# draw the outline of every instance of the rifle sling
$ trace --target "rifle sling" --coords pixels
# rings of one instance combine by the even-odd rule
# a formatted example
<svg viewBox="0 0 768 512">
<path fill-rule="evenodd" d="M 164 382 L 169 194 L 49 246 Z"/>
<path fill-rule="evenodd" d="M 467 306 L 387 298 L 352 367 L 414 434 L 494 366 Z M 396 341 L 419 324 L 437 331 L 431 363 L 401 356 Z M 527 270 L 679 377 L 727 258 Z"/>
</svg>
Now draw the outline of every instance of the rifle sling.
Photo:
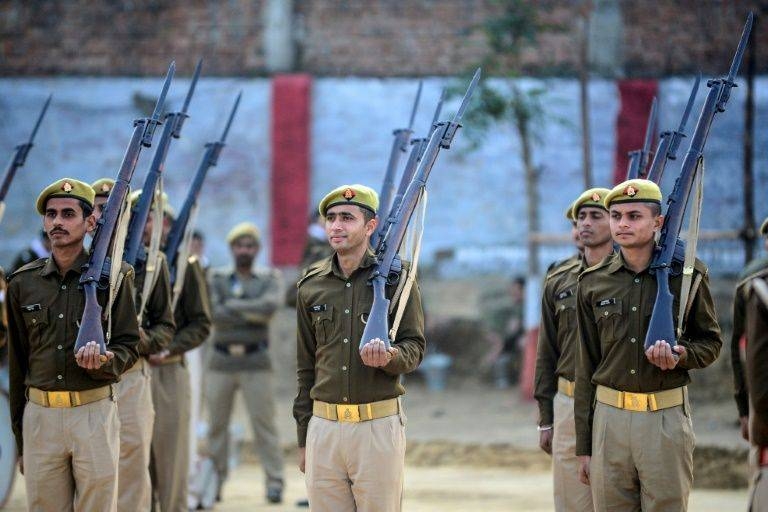
<svg viewBox="0 0 768 512">
<path fill-rule="evenodd" d="M 111 337 L 112 320 L 111 315 L 112 307 L 117 297 L 118 291 L 124 275 L 121 270 L 123 253 L 130 219 L 130 206 L 126 199 L 120 207 L 120 213 L 115 227 L 111 251 L 111 264 L 109 280 L 109 289 L 107 309 L 104 314 L 107 316 L 107 331 L 104 343 L 108 344 Z"/>
<path fill-rule="evenodd" d="M 419 201 L 419 207 L 418 214 L 416 218 L 416 230 L 413 242 L 413 256 L 411 266 L 404 279 L 400 280 L 403 285 L 398 287 L 399 295 L 396 290 L 396 294 L 393 298 L 392 305 L 396 301 L 398 305 L 396 314 L 389 335 L 391 340 L 394 342 L 407 304 L 410 297 L 410 293 L 416 278 L 418 265 L 420 254 L 424 223 L 424 219 L 427 201 L 427 194 L 426 189 L 422 188 L 421 197 Z"/>
<path fill-rule="evenodd" d="M 677 332 L 678 338 L 682 336 L 686 325 L 688 315 L 692 306 L 692 303 L 701 280 L 701 276 L 697 275 L 694 282 L 694 269 L 700 222 L 700 216 L 703 199 L 703 184 L 704 160 L 700 155 L 697 165 L 693 189 L 694 194 L 692 208 L 686 238 L 686 244 L 679 306 Z"/>
</svg>

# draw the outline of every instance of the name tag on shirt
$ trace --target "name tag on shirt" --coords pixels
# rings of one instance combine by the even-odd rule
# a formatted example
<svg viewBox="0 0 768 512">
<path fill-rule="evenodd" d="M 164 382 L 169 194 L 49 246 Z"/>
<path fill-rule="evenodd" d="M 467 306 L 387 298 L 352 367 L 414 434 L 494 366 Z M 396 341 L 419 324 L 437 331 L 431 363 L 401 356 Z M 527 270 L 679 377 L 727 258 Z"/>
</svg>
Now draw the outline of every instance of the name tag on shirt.
<svg viewBox="0 0 768 512">
<path fill-rule="evenodd" d="M 556 300 L 562 300 L 571 296 L 573 296 L 573 291 L 571 290 L 567 290 L 562 292 L 556 296 Z"/>
<path fill-rule="evenodd" d="M 24 312 L 29 312 L 40 311 L 42 306 L 38 303 L 36 304 L 25 305 L 21 306 L 21 307 Z"/>
<path fill-rule="evenodd" d="M 605 299 L 597 302 L 596 305 L 598 307 L 604 307 L 610 305 L 616 304 L 616 299 L 614 298 L 608 298 L 610 299 Z"/>
<path fill-rule="evenodd" d="M 323 304 L 319 305 L 314 305 L 308 308 L 308 311 L 312 313 L 317 313 L 322 312 L 327 310 L 327 306 L 326 304 Z"/>
</svg>

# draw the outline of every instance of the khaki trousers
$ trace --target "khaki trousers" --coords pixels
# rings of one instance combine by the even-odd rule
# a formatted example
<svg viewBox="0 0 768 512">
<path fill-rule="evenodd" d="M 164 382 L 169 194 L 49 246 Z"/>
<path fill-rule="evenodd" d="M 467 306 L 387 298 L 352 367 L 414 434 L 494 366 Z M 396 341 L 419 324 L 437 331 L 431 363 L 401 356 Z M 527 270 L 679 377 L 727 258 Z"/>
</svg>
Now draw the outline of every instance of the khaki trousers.
<svg viewBox="0 0 768 512">
<path fill-rule="evenodd" d="M 575 433 L 574 402 L 573 398 L 559 392 L 554 396 L 554 418 L 552 448 L 553 480 L 555 511 L 562 512 L 593 511 L 591 488 L 579 481 L 578 474 L 580 463 L 575 454 L 576 437 Z"/>
<path fill-rule="evenodd" d="M 188 477 L 190 396 L 190 379 L 186 369 L 180 362 L 152 367 L 151 387 L 155 413 L 155 417 L 151 451 L 151 474 L 154 494 L 161 512 L 187 512 Z"/>
<path fill-rule="evenodd" d="M 275 421 L 275 412 L 274 395 L 272 388 L 272 372 L 263 370 L 255 371 L 227 372 L 209 370 L 206 375 L 206 397 L 210 419 L 209 446 L 217 471 L 223 483 L 228 474 L 229 427 L 235 394 L 238 388 L 242 390 L 254 435 L 255 446 L 266 475 L 266 486 L 272 485 L 282 488 L 283 474 L 283 459 Z"/>
<path fill-rule="evenodd" d="M 118 511 L 124 512 L 147 511 L 151 508 L 152 487 L 149 470 L 152 435 L 155 412 L 153 407 L 151 389 L 151 370 L 145 358 L 141 357 L 136 364 L 139 367 L 121 375 L 121 381 L 117 384 L 118 410 L 120 421 L 120 453 L 118 477 Z"/>
<path fill-rule="evenodd" d="M 749 466 L 752 474 L 749 494 L 750 498 L 749 503 L 749 512 L 762 512 L 768 510 L 768 466 L 759 467 L 759 448 L 753 446 L 750 450 L 749 455 Z"/>
<path fill-rule="evenodd" d="M 597 512 L 608 511 L 679 512 L 687 510 L 687 504 L 693 478 L 693 453 L 695 438 L 689 413 L 690 407 L 686 396 L 684 405 L 652 412 L 634 412 L 620 409 L 597 402 L 593 422 L 592 457 L 590 467 L 590 479 L 594 506 Z"/>
<path fill-rule="evenodd" d="M 28 510 L 33 512 L 80 511 L 117 511 L 117 501 L 119 442 L 120 422 L 115 401 L 107 398 L 81 406 L 69 408 L 47 408 L 28 402 L 23 413 L 23 459 Z"/>
<path fill-rule="evenodd" d="M 404 473 L 405 437 L 404 418 L 397 415 L 358 423 L 336 422 L 313 416 L 309 423 L 306 444 L 306 467 L 305 478 L 311 510 L 315 512 L 399 512 L 402 507 Z"/>
</svg>

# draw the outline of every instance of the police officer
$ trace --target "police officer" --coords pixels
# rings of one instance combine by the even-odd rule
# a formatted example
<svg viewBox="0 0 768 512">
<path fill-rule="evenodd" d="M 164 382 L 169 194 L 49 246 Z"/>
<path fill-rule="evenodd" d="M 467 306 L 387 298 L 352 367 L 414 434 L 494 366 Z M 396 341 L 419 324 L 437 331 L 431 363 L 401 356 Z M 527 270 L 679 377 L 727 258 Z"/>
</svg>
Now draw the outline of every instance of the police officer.
<svg viewBox="0 0 768 512">
<path fill-rule="evenodd" d="M 578 337 L 576 317 L 576 288 L 579 274 L 589 267 L 597 264 L 613 252 L 608 213 L 602 201 L 611 190 L 603 188 L 593 188 L 582 193 L 572 205 L 571 217 L 576 219 L 578 237 L 584 248 L 584 257 L 575 259 L 550 271 L 545 280 L 542 299 L 534 395 L 539 405 L 539 418 L 540 448 L 552 456 L 555 509 L 559 511 L 593 511 L 591 488 L 578 480 L 579 462 L 575 452 L 576 436 L 573 416 L 576 360 L 578 355 Z"/>
<path fill-rule="evenodd" d="M 45 188 L 37 199 L 37 210 L 43 217 L 43 225 L 52 242 L 52 257 L 34 261 L 13 273 L 8 286 L 9 358 L 11 418 L 25 475 L 28 509 L 33 510 L 116 510 L 119 445 L 119 423 L 114 386 L 123 372 L 136 362 L 139 337 L 138 326 L 133 303 L 133 270 L 126 264 L 121 270 L 124 276 L 111 309 L 111 333 L 104 362 L 100 357 L 98 346 L 93 341 L 73 352 L 85 301 L 78 282 L 89 257 L 82 244 L 85 234 L 95 228 L 93 189 L 86 183 L 66 177 Z M 99 290 L 97 294 L 100 305 L 107 309 L 108 292 Z"/>
<path fill-rule="evenodd" d="M 740 274 L 738 283 L 735 290 L 732 309 L 733 328 L 731 339 L 731 363 L 735 389 L 734 396 L 737 406 L 742 437 L 749 441 L 749 403 L 744 373 L 742 358 L 744 351 L 746 294 L 749 288 L 749 284 L 753 278 L 768 268 L 768 257 L 764 256 L 751 261 Z M 768 219 L 767 217 L 760 227 L 760 232 L 767 251 L 768 249 Z"/>
<path fill-rule="evenodd" d="M 282 301 L 280 272 L 275 269 L 254 267 L 255 259 L 259 251 L 261 238 L 257 226 L 246 222 L 234 226 L 226 236 L 234 262 L 232 267 L 215 269 L 211 276 L 212 311 L 214 330 L 206 380 L 206 394 L 211 421 L 209 444 L 219 477 L 220 486 L 227 477 L 229 434 L 229 425 L 235 394 L 241 388 L 248 409 L 256 447 L 266 475 L 266 493 L 269 503 L 279 503 L 282 499 L 283 477 L 283 462 L 275 420 L 275 408 L 273 396 L 271 364 L 268 352 L 269 342 L 269 322 Z"/>
<path fill-rule="evenodd" d="M 301 470 L 305 472 L 309 501 L 313 510 L 340 512 L 358 510 L 397 511 L 401 509 L 405 444 L 404 426 L 405 420 L 399 397 L 404 391 L 399 375 L 415 370 L 421 361 L 425 350 L 423 315 L 418 287 L 414 285 L 408 299 L 396 338 L 388 350 L 380 339 L 368 340 L 360 352 L 358 346 L 372 304 L 373 292 L 367 283 L 375 258 L 369 247 L 370 237 L 377 225 L 375 215 L 378 205 L 377 192 L 362 185 L 345 185 L 330 192 L 320 201 L 319 210 L 325 221 L 325 233 L 335 254 L 311 266 L 300 281 L 297 302 L 298 334 L 298 393 L 294 403 L 294 416 L 297 422 Z M 397 288 L 388 286 L 388 296 L 396 302 L 405 297 L 394 297 Z"/>
<path fill-rule="evenodd" d="M 746 376 L 750 407 L 750 439 L 752 443 L 751 455 L 753 472 L 750 493 L 750 511 L 759 511 L 768 510 L 768 372 L 766 372 L 766 361 L 768 361 L 768 297 L 757 293 L 756 287 L 762 285 L 764 290 L 768 290 L 768 268 L 756 273 L 745 288 L 746 300 L 745 310 L 746 316 Z"/>
<path fill-rule="evenodd" d="M 161 252 L 154 279 L 155 283 L 149 290 L 148 298 L 140 327 L 139 357 L 136 363 L 127 370 L 117 385 L 119 399 L 118 410 L 120 421 L 120 449 L 118 495 L 118 511 L 150 510 L 152 501 L 152 489 L 149 471 L 151 442 L 155 412 L 153 407 L 150 381 L 151 373 L 147 357 L 164 349 L 172 338 L 175 328 L 170 303 L 170 282 L 168 268 L 164 257 Z M 99 220 L 115 182 L 109 178 L 102 178 L 91 184 L 95 194 L 94 216 Z M 141 261 L 135 268 L 135 297 L 136 315 L 140 314 L 147 264 Z M 132 203 L 136 202 L 134 193 Z"/>
<path fill-rule="evenodd" d="M 197 257 L 190 257 L 184 274 L 176 277 L 183 280 L 173 310 L 176 332 L 166 348 L 149 356 L 152 373 L 151 383 L 155 417 L 152 440 L 150 473 L 152 478 L 154 492 L 161 512 L 186 512 L 187 507 L 189 457 L 189 438 L 191 402 L 190 377 L 184 362 L 184 353 L 202 344 L 210 333 L 211 321 L 207 288 L 202 267 Z M 163 221 L 161 246 L 164 246 L 173 221 L 173 212 L 169 204 L 167 196 L 163 195 L 162 200 Z M 150 213 L 144 232 L 145 241 L 149 240 L 154 220 Z"/>
<path fill-rule="evenodd" d="M 613 188 L 604 200 L 610 214 L 611 235 L 621 250 L 581 274 L 577 294 L 577 314 L 580 352 L 576 367 L 575 401 L 576 453 L 581 459 L 580 478 L 591 485 L 594 507 L 598 510 L 686 511 L 692 478 L 692 457 L 694 441 L 687 390 L 689 370 L 709 366 L 718 356 L 722 343 L 709 286 L 706 267 L 699 260 L 695 262 L 694 278 L 701 276 L 700 285 L 690 293 L 687 318 L 676 346 L 672 347 L 664 340 L 658 340 L 645 351 L 644 342 L 656 296 L 656 277 L 648 271 L 655 245 L 654 235 L 662 227 L 661 193 L 657 185 L 649 180 L 629 180 Z M 670 278 L 670 287 L 677 303 L 680 297 L 682 275 Z"/>
</svg>

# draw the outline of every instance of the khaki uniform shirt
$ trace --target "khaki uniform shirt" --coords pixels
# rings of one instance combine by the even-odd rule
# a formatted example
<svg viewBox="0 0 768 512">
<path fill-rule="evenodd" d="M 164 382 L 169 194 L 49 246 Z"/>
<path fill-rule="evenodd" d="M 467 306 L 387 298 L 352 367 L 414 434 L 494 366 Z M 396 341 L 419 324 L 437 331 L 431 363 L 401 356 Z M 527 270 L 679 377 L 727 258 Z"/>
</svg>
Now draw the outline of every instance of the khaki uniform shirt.
<svg viewBox="0 0 768 512">
<path fill-rule="evenodd" d="M 115 354 L 114 359 L 97 370 L 86 370 L 76 364 L 74 348 L 85 304 L 85 296 L 79 285 L 82 266 L 88 262 L 89 255 L 84 250 L 66 274 L 61 277 L 53 258 L 40 259 L 23 267 L 12 274 L 8 287 L 8 315 L 10 398 L 12 424 L 20 455 L 22 448 L 22 418 L 26 402 L 26 389 L 30 386 L 47 391 L 81 391 L 100 387 L 118 381 L 120 374 L 133 365 L 138 357 L 137 347 L 139 339 L 137 319 L 133 302 L 134 286 L 134 272 L 129 265 L 123 264 L 122 271 L 124 276 L 112 308 L 112 329 L 108 349 Z M 98 303 L 105 309 L 107 302 L 107 290 L 98 290 Z M 107 321 L 102 321 L 105 330 Z"/>
<path fill-rule="evenodd" d="M 768 267 L 768 259 L 761 259 L 750 262 L 742 273 L 734 294 L 732 314 L 733 326 L 731 340 L 731 364 L 734 380 L 734 394 L 739 416 L 749 416 L 749 402 L 742 361 L 740 341 L 745 332 L 745 314 L 748 288 L 747 284 L 755 277 L 763 273 Z"/>
<path fill-rule="evenodd" d="M 297 357 L 298 390 L 293 412 L 297 422 L 299 447 L 305 446 L 307 427 L 312 414 L 313 400 L 335 403 L 359 404 L 395 398 L 405 392 L 398 375 L 416 370 L 425 352 L 424 321 L 419 289 L 416 284 L 412 288 L 394 344 L 400 351 L 384 368 L 372 368 L 363 364 L 359 352 L 359 345 L 373 300 L 372 287 L 367 283 L 375 257 L 370 251 L 364 258 L 359 268 L 350 277 L 344 278 L 334 255 L 312 266 L 299 285 L 297 304 L 298 336 Z M 396 287 L 387 287 L 388 299 L 394 295 Z M 391 314 L 389 319 L 390 326 L 395 314 Z"/>
<path fill-rule="evenodd" d="M 184 277 L 184 281 L 174 313 L 174 318 L 177 329 L 167 349 L 171 355 L 180 355 L 202 344 L 211 332 L 211 318 L 207 287 L 203 269 L 197 257 L 190 257 Z"/>
<path fill-rule="evenodd" d="M 657 293 L 656 277 L 645 270 L 636 274 L 626 267 L 620 251 L 599 264 L 584 271 L 580 277 L 577 294 L 577 313 L 579 336 L 579 356 L 576 368 L 575 413 L 577 443 L 576 455 L 591 455 L 593 404 L 597 384 L 621 391 L 649 393 L 680 387 L 690 383 L 689 369 L 706 367 L 716 359 L 722 346 L 721 334 L 709 288 L 706 268 L 701 261 L 696 260 L 694 274 L 702 274 L 702 280 L 693 298 L 683 333 L 677 343 L 687 349 L 687 357 L 671 370 L 662 370 L 648 361 L 645 355 L 644 342 Z M 673 315 L 676 326 L 682 275 L 670 278 L 670 288 L 674 298 Z"/>
<path fill-rule="evenodd" d="M 142 320 L 142 326 L 148 339 L 140 341 L 138 348 L 140 355 L 145 356 L 161 352 L 168 346 L 173 337 L 175 330 L 175 324 L 171 307 L 171 295 L 170 276 L 167 261 L 163 253 L 159 251 L 158 267 L 154 286 L 151 291 Z M 142 294 L 146 273 L 146 264 L 137 265 L 135 282 L 136 296 L 135 303 L 138 315 L 142 299 Z"/>
<path fill-rule="evenodd" d="M 585 268 L 582 259 L 576 259 L 558 267 L 549 273 L 545 280 L 541 309 L 541 318 L 539 331 L 536 366 L 534 396 L 539 406 L 539 425 L 552 425 L 554 421 L 553 399 L 558 390 L 558 377 L 562 377 L 570 381 L 575 381 L 575 364 L 578 353 L 578 343 L 576 313 L 576 289 L 579 275 Z"/>
<path fill-rule="evenodd" d="M 233 371 L 269 369 L 271 365 L 267 351 L 269 322 L 282 302 L 281 279 L 280 273 L 277 269 L 257 268 L 246 278 L 236 273 L 233 268 L 216 269 L 211 273 L 210 284 L 214 330 L 212 338 L 214 349 L 210 356 L 210 368 L 220 371 Z M 216 346 L 243 344 L 249 352 L 240 356 L 233 356 L 219 352 Z M 248 347 L 257 349 L 251 352 Z"/>
<path fill-rule="evenodd" d="M 753 444 L 759 446 L 768 446 L 768 324 L 768 307 L 754 291 L 749 291 L 746 306 L 746 328 L 747 342 L 746 377 L 750 403 L 752 407 L 750 421 L 750 439 Z M 766 279 L 768 275 L 767 269 L 754 279 Z"/>
</svg>

